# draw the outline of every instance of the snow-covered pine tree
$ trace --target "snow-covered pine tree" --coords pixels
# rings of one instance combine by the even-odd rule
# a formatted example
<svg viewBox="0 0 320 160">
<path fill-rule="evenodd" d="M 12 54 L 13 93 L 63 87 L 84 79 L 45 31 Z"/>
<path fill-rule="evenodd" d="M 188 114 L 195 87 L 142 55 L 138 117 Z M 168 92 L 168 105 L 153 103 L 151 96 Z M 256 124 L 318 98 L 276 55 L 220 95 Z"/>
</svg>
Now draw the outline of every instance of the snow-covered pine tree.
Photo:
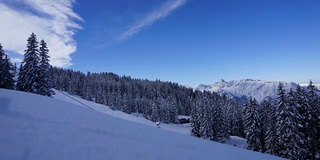
<svg viewBox="0 0 320 160">
<path fill-rule="evenodd" d="M 316 93 L 316 89 L 311 80 L 308 86 L 307 87 L 308 91 L 307 93 L 307 97 L 309 104 L 309 111 L 308 122 L 309 126 L 306 131 L 307 139 L 308 157 L 306 158 L 311 159 L 318 159 L 315 157 L 320 156 L 320 123 L 320 104 L 319 97 Z"/>
<path fill-rule="evenodd" d="M 14 80 L 13 67 L 7 54 L 4 52 L 2 44 L 0 42 L 0 88 L 13 89 L 14 89 Z"/>
<path fill-rule="evenodd" d="M 306 150 L 306 159 L 316 159 L 316 151 L 319 145 L 315 144 L 316 138 L 313 138 L 319 136 L 319 134 L 314 134 L 318 132 L 319 128 L 320 127 L 316 127 L 315 123 L 312 123 L 316 114 L 312 111 L 316 111 L 317 109 L 312 106 L 314 106 L 312 100 L 315 95 L 313 93 L 314 89 L 312 86 L 312 81 L 307 88 L 308 88 L 308 92 L 300 87 L 301 86 L 298 86 L 295 93 L 296 97 L 295 98 L 298 112 L 300 116 L 299 121 L 298 119 L 300 133 L 303 133 L 303 138 L 304 142 L 299 145 Z M 315 102 L 315 106 L 320 103 L 319 102 Z M 319 153 L 319 148 L 318 151 Z"/>
<path fill-rule="evenodd" d="M 17 89 L 21 91 L 33 93 L 38 94 L 38 90 L 40 83 L 40 79 L 39 75 L 40 71 L 39 61 L 40 61 L 39 57 L 38 42 L 35 34 L 33 32 L 29 38 L 28 37 L 27 44 L 27 48 L 25 51 L 24 58 L 22 62 L 22 66 L 20 69 L 19 75 L 17 83 Z"/>
<path fill-rule="evenodd" d="M 287 111 L 283 112 L 287 112 L 287 116 L 286 121 L 287 127 L 284 131 L 285 134 L 280 138 L 283 138 L 285 147 L 287 150 L 287 157 L 285 158 L 294 159 L 305 159 L 306 151 L 302 146 L 304 143 L 304 135 L 303 133 L 299 131 L 299 125 L 298 123 L 301 116 L 299 114 L 297 110 L 297 106 L 295 102 L 295 95 L 291 88 L 287 95 L 286 94 L 287 107 L 288 105 Z"/>
<path fill-rule="evenodd" d="M 170 123 L 174 123 L 177 122 L 178 116 L 177 102 L 175 97 L 173 96 L 169 96 L 167 99 L 168 103 L 169 113 L 169 121 Z"/>
<path fill-rule="evenodd" d="M 159 122 L 160 120 L 160 113 L 159 102 L 152 102 L 152 107 L 151 105 L 152 111 L 152 112 L 150 116 L 151 119 L 150 120 L 154 122 Z"/>
<path fill-rule="evenodd" d="M 131 114 L 130 104 L 128 103 L 129 101 L 128 96 L 125 92 L 125 94 L 123 94 L 122 99 L 122 103 L 120 107 L 120 110 L 128 114 Z"/>
<path fill-rule="evenodd" d="M 237 100 L 233 99 L 227 99 L 226 102 L 227 100 L 225 107 L 225 119 L 229 119 L 227 121 L 229 124 L 227 129 L 228 134 L 226 134 L 227 138 L 231 135 L 245 138 L 244 131 L 243 121 L 242 116 L 242 104 L 240 104 Z"/>
<path fill-rule="evenodd" d="M 50 58 L 48 54 L 49 51 L 47 47 L 47 43 L 43 40 L 41 40 L 40 43 L 39 53 L 40 63 L 40 72 L 39 74 L 40 82 L 38 90 L 38 94 L 42 95 L 49 96 L 49 97 L 54 93 L 52 89 L 52 83 L 51 76 L 49 70 L 51 66 L 50 67 L 49 60 L 50 62 L 49 58 Z"/>
<path fill-rule="evenodd" d="M 302 150 L 299 147 L 298 143 L 301 139 L 298 131 L 298 127 L 297 120 L 296 116 L 299 116 L 295 106 L 294 103 L 294 99 L 293 92 L 291 91 L 286 95 L 284 87 L 282 83 L 279 83 L 277 91 L 276 117 L 276 134 L 278 139 L 279 145 L 279 150 L 277 155 L 281 157 L 288 158 L 299 159 L 300 157 L 298 156 L 303 156 Z"/>
<path fill-rule="evenodd" d="M 267 121 L 266 128 L 265 143 L 266 153 L 274 155 L 277 155 L 279 150 L 279 145 L 278 138 L 276 132 L 276 110 L 275 106 L 270 103 L 268 105 L 268 109 L 266 113 L 267 115 Z"/>
<path fill-rule="evenodd" d="M 192 100 L 193 102 L 193 106 L 191 112 L 191 135 L 195 137 L 201 137 L 200 131 L 201 123 L 201 118 L 203 114 L 203 110 L 201 105 L 201 101 L 202 97 L 200 91 L 195 90 L 194 96 Z"/>
<path fill-rule="evenodd" d="M 213 113 L 212 106 L 210 104 L 209 100 L 207 96 L 204 96 L 201 103 L 201 108 L 204 108 L 202 116 L 200 118 L 200 134 L 203 139 L 214 140 L 215 140 L 215 134 L 213 128 Z"/>
<path fill-rule="evenodd" d="M 270 123 L 269 119 L 270 120 L 268 116 L 268 114 L 271 104 L 269 100 L 263 100 L 260 104 L 259 115 L 260 113 L 261 125 L 261 130 L 262 134 L 261 135 L 263 151 L 261 152 L 266 152 L 266 135 L 267 135 L 266 133 L 268 129 L 269 121 Z"/>
<path fill-rule="evenodd" d="M 226 108 L 227 111 L 226 116 L 226 117 L 228 120 L 229 126 L 228 124 L 230 131 L 230 135 L 235 135 L 237 131 L 238 125 L 237 127 L 236 115 L 235 117 L 236 113 L 236 104 L 235 106 L 234 102 L 230 101 L 228 101 Z"/>
<path fill-rule="evenodd" d="M 279 83 L 277 90 L 277 94 L 276 111 L 276 134 L 278 139 L 279 149 L 278 147 L 277 155 L 281 157 L 287 157 L 288 155 L 286 145 L 284 144 L 287 140 L 287 137 L 285 137 L 285 131 L 288 127 L 286 120 L 288 115 L 285 89 L 284 88 L 283 83 Z"/>
<path fill-rule="evenodd" d="M 219 119 L 223 120 L 221 122 L 221 131 L 223 131 L 222 139 L 218 141 L 223 142 L 224 142 L 226 138 L 229 138 L 231 133 L 230 116 L 231 116 L 230 109 L 231 103 L 228 97 L 224 94 L 222 96 L 216 95 L 214 92 L 213 96 L 216 97 L 220 97 L 218 101 L 220 101 L 219 105 L 219 109 L 218 110 L 222 111 Z"/>
<path fill-rule="evenodd" d="M 244 129 L 242 115 L 242 105 L 241 105 L 234 101 L 232 104 L 234 104 L 231 106 L 232 112 L 232 122 L 231 120 L 232 125 L 230 126 L 232 126 L 231 131 L 231 135 L 240 136 L 238 137 L 243 137 L 243 138 L 245 137 L 244 133 Z"/>
<path fill-rule="evenodd" d="M 307 94 L 305 90 L 300 87 L 302 86 L 298 85 L 295 92 L 295 103 L 299 117 L 297 117 L 298 129 L 301 134 L 302 132 L 302 135 L 301 136 L 303 141 L 300 143 L 300 147 L 306 149 L 307 153 L 306 152 L 307 156 L 309 151 L 311 151 L 308 148 L 308 139 L 310 131 L 311 131 L 309 127 L 309 118 L 307 117 L 311 117 L 309 107 L 309 103 L 307 98 Z"/>
<path fill-rule="evenodd" d="M 214 140 L 221 143 L 224 143 L 226 138 L 229 138 L 229 134 L 227 130 L 228 130 L 229 127 L 227 123 L 228 123 L 225 119 L 222 107 L 227 103 L 223 101 L 227 99 L 225 98 L 223 98 L 211 103 L 213 103 L 213 124 Z"/>
<path fill-rule="evenodd" d="M 248 145 L 248 149 L 260 152 L 262 151 L 261 136 L 261 126 L 260 117 L 259 117 L 257 101 L 251 97 L 250 96 L 249 102 L 248 102 L 245 104 L 243 109 L 244 113 L 244 124 L 246 137 Z"/>
</svg>

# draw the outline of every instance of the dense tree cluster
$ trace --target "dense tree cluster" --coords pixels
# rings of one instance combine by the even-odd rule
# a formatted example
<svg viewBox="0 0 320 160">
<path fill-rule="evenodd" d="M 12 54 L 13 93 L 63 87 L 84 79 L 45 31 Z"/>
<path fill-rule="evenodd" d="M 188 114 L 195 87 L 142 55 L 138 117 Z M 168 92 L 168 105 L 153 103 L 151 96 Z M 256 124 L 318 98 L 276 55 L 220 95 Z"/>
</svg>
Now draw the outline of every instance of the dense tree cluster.
<svg viewBox="0 0 320 160">
<path fill-rule="evenodd" d="M 50 74 L 49 70 L 50 68 L 48 51 L 49 51 L 46 44 L 44 40 L 41 40 L 40 47 L 35 34 L 33 32 L 29 38 L 28 37 L 27 44 L 27 48 L 25 51 L 24 58 L 21 64 L 19 71 L 19 76 L 17 82 L 16 89 L 21 91 L 33 93 L 47 96 L 51 96 L 53 92 L 52 89 Z"/>
<path fill-rule="evenodd" d="M 228 121 L 235 121 L 238 119 L 233 119 L 233 113 L 229 110 L 231 112 L 227 112 L 230 107 L 234 108 L 236 106 L 227 106 L 233 103 L 226 103 L 229 101 L 223 96 L 221 96 L 215 93 L 195 91 L 195 95 L 191 114 L 192 118 L 191 123 L 191 135 L 193 136 L 202 138 L 219 142 L 224 142 L 226 138 L 229 138 L 231 130 L 236 133 L 239 132 L 236 128 L 243 127 L 241 126 L 234 127 L 233 122 Z M 226 118 L 230 116 L 230 119 Z"/>
<path fill-rule="evenodd" d="M 13 89 L 14 89 L 14 82 L 15 84 L 14 77 L 14 68 L 11 62 L 10 63 L 10 59 L 6 53 L 4 52 L 2 44 L 0 42 L 0 88 Z"/>
<path fill-rule="evenodd" d="M 234 135 L 243 136 L 243 129 L 241 115 L 241 105 L 236 101 L 215 93 L 195 91 L 193 89 L 170 82 L 152 81 L 139 79 L 135 79 L 125 76 L 121 77 L 112 73 L 88 73 L 86 74 L 68 69 L 63 69 L 54 67 L 51 71 L 52 72 L 54 88 L 79 96 L 85 99 L 109 106 L 113 109 L 123 111 L 127 113 L 139 113 L 144 115 L 148 119 L 155 122 L 173 123 L 177 123 L 177 115 L 192 115 L 192 131 L 199 127 L 199 131 L 192 132 L 194 136 L 221 142 L 228 138 L 230 134 Z"/>
<path fill-rule="evenodd" d="M 243 115 L 246 137 L 248 144 L 248 149 L 267 153 L 290 159 L 317 159 L 320 155 L 319 151 L 320 141 L 319 137 L 320 133 L 319 131 L 320 125 L 320 99 L 316 92 L 311 80 L 309 85 L 306 89 L 302 89 L 299 85 L 295 91 L 291 90 L 287 92 L 285 90 L 282 83 L 279 84 L 277 91 L 277 99 L 275 105 L 268 101 L 264 101 L 259 106 L 256 101 L 251 99 L 244 106 L 243 110 L 244 114 Z"/>
<path fill-rule="evenodd" d="M 53 67 L 51 71 L 53 79 L 54 88 L 64 91 L 74 95 L 77 95 L 85 99 L 109 106 L 115 110 L 120 110 L 126 113 L 136 113 L 143 114 L 146 118 L 155 122 L 159 121 L 167 123 L 175 123 L 177 119 L 177 114 L 189 115 L 191 111 L 191 103 L 190 99 L 193 93 L 193 89 L 169 82 L 153 81 L 138 79 L 133 79 L 130 77 L 125 76 L 121 77 L 112 73 L 91 73 L 89 72 L 86 74 L 68 69 L 64 69 Z"/>
</svg>

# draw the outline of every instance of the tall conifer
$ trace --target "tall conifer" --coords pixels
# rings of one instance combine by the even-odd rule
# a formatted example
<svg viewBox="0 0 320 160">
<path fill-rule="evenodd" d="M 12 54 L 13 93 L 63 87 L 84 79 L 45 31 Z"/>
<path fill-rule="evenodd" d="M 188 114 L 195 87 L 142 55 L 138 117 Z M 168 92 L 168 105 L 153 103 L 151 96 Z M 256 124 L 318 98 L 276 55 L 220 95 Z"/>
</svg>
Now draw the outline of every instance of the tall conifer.
<svg viewBox="0 0 320 160">
<path fill-rule="evenodd" d="M 33 32 L 29 38 L 28 37 L 27 44 L 27 48 L 25 51 L 24 58 L 21 64 L 19 75 L 17 83 L 17 89 L 21 91 L 33 93 L 38 94 L 38 90 L 40 83 L 40 79 L 39 75 L 40 71 L 39 61 L 40 61 L 39 57 L 38 42 L 35 34 Z"/>
<path fill-rule="evenodd" d="M 4 52 L 2 44 L 0 42 L 0 88 L 13 89 L 14 89 L 14 80 L 13 67 L 7 54 Z"/>
<path fill-rule="evenodd" d="M 40 59 L 39 64 L 40 68 L 39 77 L 39 83 L 38 94 L 48 96 L 50 97 L 53 93 L 52 88 L 52 82 L 49 70 L 50 69 L 49 58 L 50 58 L 48 54 L 49 50 L 48 50 L 46 42 L 43 40 L 40 41 L 39 56 Z"/>
<path fill-rule="evenodd" d="M 261 131 L 261 123 L 258 111 L 258 107 L 257 102 L 255 99 L 252 99 L 251 96 L 249 102 L 246 103 L 244 107 L 244 119 L 245 133 L 248 145 L 248 149 L 261 152 L 263 150 L 262 146 Z"/>
</svg>

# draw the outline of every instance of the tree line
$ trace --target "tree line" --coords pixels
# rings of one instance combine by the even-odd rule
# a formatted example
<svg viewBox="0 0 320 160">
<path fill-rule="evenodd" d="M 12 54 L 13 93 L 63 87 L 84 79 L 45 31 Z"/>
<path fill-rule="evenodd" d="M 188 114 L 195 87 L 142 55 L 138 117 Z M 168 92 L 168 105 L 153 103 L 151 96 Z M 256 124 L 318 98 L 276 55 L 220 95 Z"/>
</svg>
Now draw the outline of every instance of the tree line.
<svg viewBox="0 0 320 160">
<path fill-rule="evenodd" d="M 213 93 L 195 91 L 191 88 L 170 82 L 163 82 L 159 80 L 153 81 L 142 79 L 135 79 L 128 76 L 121 76 L 111 73 L 95 73 L 87 72 L 86 74 L 78 71 L 74 71 L 71 69 L 65 69 L 54 67 L 52 67 L 51 72 L 54 88 L 67 92 L 73 95 L 77 95 L 84 99 L 109 106 L 111 109 L 120 110 L 126 113 L 138 113 L 144 115 L 144 117 L 154 122 L 177 123 L 177 115 L 190 115 L 196 102 L 205 95 L 212 95 L 212 97 L 220 97 L 220 95 Z M 224 101 L 230 100 L 226 97 Z M 222 101 L 223 101 L 223 98 L 217 98 Z M 229 103 L 220 103 L 224 105 Z M 235 100 L 233 104 L 237 103 Z"/>
<path fill-rule="evenodd" d="M 0 42 L 0 88 L 13 89 L 14 89 L 15 84 L 14 77 L 14 67 L 11 62 L 9 57 L 4 51 L 2 44 Z"/>
<path fill-rule="evenodd" d="M 84 99 L 109 106 L 111 109 L 118 110 L 128 113 L 137 113 L 154 122 L 173 123 L 178 123 L 177 115 L 184 115 L 191 116 L 192 126 L 201 128 L 197 134 L 197 129 L 192 129 L 192 135 L 198 137 L 207 139 L 223 143 L 230 135 L 234 135 L 244 137 L 244 130 L 242 120 L 242 105 L 234 98 L 212 92 L 201 92 L 185 86 L 170 82 L 163 82 L 159 80 L 153 81 L 141 79 L 135 79 L 128 76 L 121 76 L 111 73 L 92 73 L 90 72 L 84 73 L 70 69 L 65 69 L 52 67 L 51 72 L 54 88 L 69 93 L 73 95 L 77 95 Z M 207 127 L 202 125 L 202 120 L 207 122 Z M 201 115 L 208 110 L 207 117 Z M 201 114 L 200 117 L 196 114 Z"/>
</svg>

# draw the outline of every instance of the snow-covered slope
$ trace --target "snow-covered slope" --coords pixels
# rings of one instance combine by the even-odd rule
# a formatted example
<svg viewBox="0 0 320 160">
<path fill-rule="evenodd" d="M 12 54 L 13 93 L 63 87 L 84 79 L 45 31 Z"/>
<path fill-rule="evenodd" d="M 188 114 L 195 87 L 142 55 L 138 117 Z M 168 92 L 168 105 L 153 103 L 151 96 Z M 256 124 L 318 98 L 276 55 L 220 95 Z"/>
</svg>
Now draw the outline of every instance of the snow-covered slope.
<svg viewBox="0 0 320 160">
<path fill-rule="evenodd" d="M 54 98 L 60 100 L 76 104 L 105 114 L 122 119 L 134 122 L 148 126 L 153 127 L 157 127 L 155 123 L 146 119 L 142 116 L 137 114 L 128 114 L 121 111 L 115 111 L 111 109 L 107 106 L 90 101 L 85 100 L 79 97 L 71 95 L 65 92 L 57 90 L 54 89 L 55 95 L 53 95 Z M 164 123 L 160 125 L 161 129 L 183 134 L 187 135 L 191 135 L 190 130 L 190 124 L 186 124 L 182 125 L 178 124 L 166 124 Z"/>
<path fill-rule="evenodd" d="M 95 103 L 91 101 L 88 101 L 76 96 L 71 95 L 65 92 L 57 90 L 54 90 L 56 94 L 53 97 L 60 100 L 72 103 L 83 106 L 84 107 L 89 108 L 108 115 L 122 119 L 134 122 L 148 126 L 153 127 L 158 127 L 155 123 L 146 119 L 142 116 L 138 114 L 128 114 L 120 111 L 116 111 L 112 110 L 107 106 Z M 160 129 L 164 129 L 165 130 L 182 134 L 191 136 L 190 129 L 190 123 L 184 124 L 166 124 L 164 123 L 160 125 Z M 231 136 L 230 138 L 226 140 L 225 144 L 226 144 L 233 146 L 246 149 L 247 145 L 246 140 L 240 137 L 235 136 Z M 190 116 L 183 116 L 181 115 L 178 117 L 183 118 L 190 118 Z"/>
<path fill-rule="evenodd" d="M 275 98 L 277 93 L 277 89 L 279 82 L 273 81 L 254 80 L 250 79 L 245 79 L 243 80 L 236 80 L 227 82 L 223 80 L 220 81 L 210 85 L 202 85 L 204 84 L 199 85 L 196 89 L 201 91 L 205 90 L 210 91 L 221 93 L 225 93 L 239 98 L 243 100 L 248 99 L 250 96 L 260 102 L 261 101 L 265 98 L 269 98 L 273 99 Z M 281 82 L 283 83 L 286 90 L 288 90 L 291 88 L 295 89 L 298 85 L 294 83 Z"/>
<path fill-rule="evenodd" d="M 114 117 L 71 103 L 37 95 L 15 91 L 0 89 L 0 159 L 9 160 L 25 159 L 40 160 L 46 159 L 47 160 L 68 160 L 72 159 L 83 160 L 92 159 L 96 160 L 103 159 L 138 159 L 142 160 L 147 159 L 165 159 L 169 160 L 184 159 L 259 159 L 281 159 L 273 156 L 236 148 L 226 145 L 204 140 L 181 134 L 174 133 L 159 129 L 154 127 L 150 127 Z"/>
</svg>

